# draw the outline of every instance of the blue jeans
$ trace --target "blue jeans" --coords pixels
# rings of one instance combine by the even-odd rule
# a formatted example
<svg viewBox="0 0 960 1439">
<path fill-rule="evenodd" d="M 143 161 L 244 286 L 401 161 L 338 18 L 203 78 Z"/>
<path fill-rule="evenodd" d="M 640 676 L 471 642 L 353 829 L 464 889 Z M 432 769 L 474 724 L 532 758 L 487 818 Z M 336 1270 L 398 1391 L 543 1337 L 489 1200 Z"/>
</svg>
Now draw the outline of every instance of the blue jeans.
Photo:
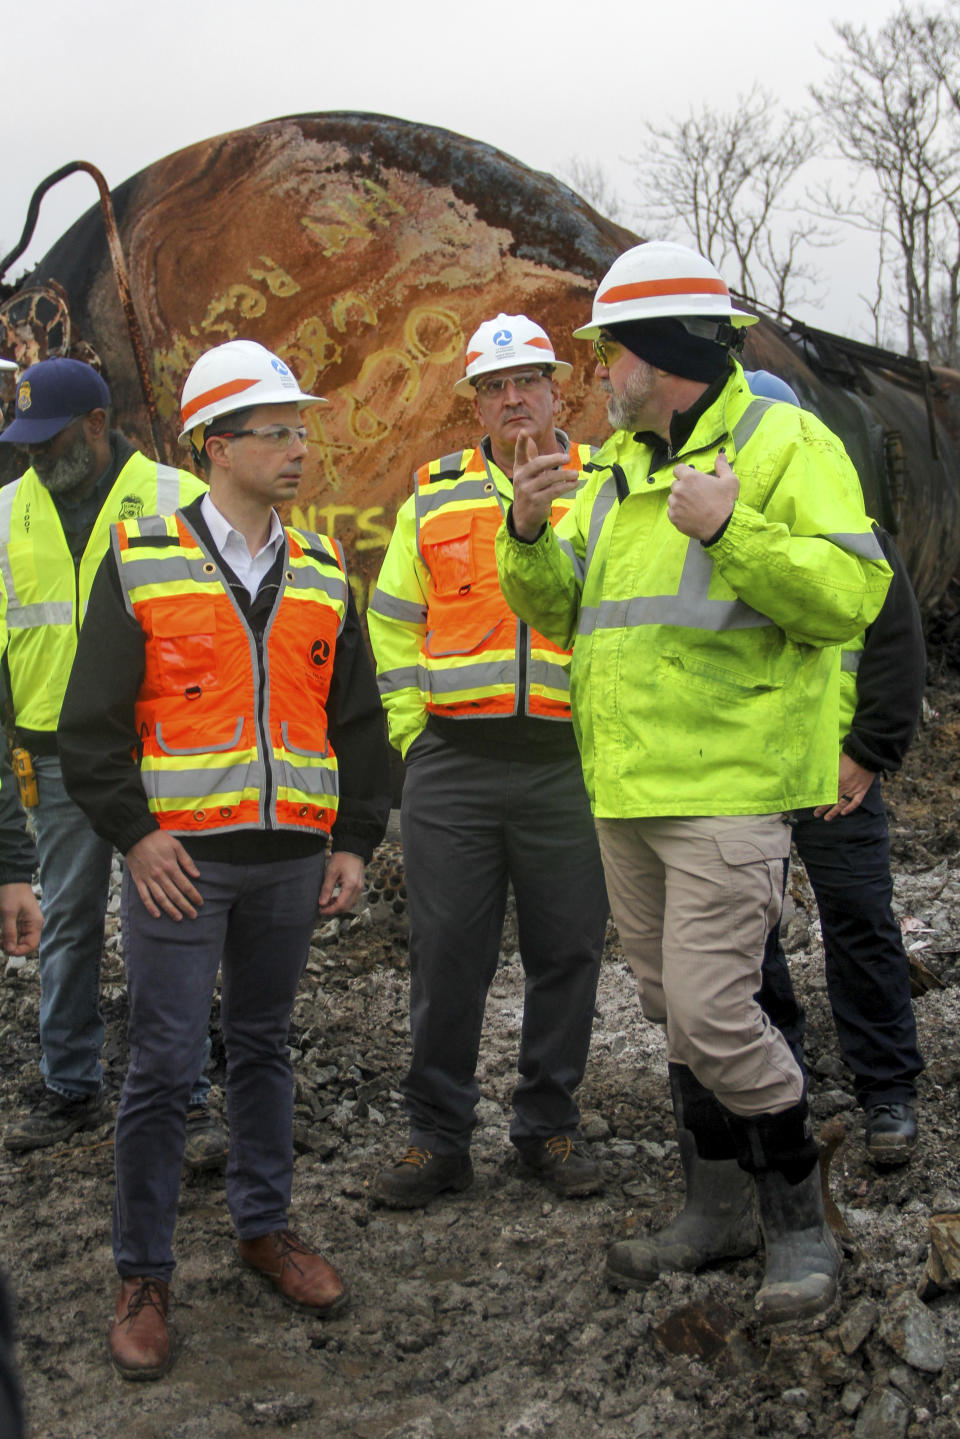
<svg viewBox="0 0 960 1439">
<path fill-rule="evenodd" d="M 39 1026 L 42 1055 L 40 1069 L 48 1089 L 69 1099 L 97 1095 L 102 1085 L 101 1050 L 105 1033 L 99 1001 L 101 963 L 113 847 L 95 834 L 83 812 L 66 793 L 58 756 L 34 756 L 40 803 L 31 812 L 35 824 L 44 924 L 39 949 L 41 992 Z M 191 1104 L 205 1103 L 210 1083 L 200 1069 L 191 1094 Z M 203 1063 L 209 1058 L 209 1035 Z"/>
<path fill-rule="evenodd" d="M 123 917 L 130 999 L 130 1062 L 117 1115 L 115 1143 L 116 1187 L 113 1232 L 114 1256 L 121 1276 L 147 1275 L 169 1282 L 174 1266 L 172 1247 L 185 1139 L 185 1119 L 190 1083 L 202 1055 L 205 1025 L 218 970 L 222 963 L 221 1017 L 227 1056 L 226 1094 L 230 1128 L 230 1146 L 226 1177 L 227 1204 L 240 1239 L 252 1239 L 287 1227 L 293 1167 L 293 1077 L 288 1045 L 290 1015 L 318 916 L 317 903 L 326 860 L 319 854 L 305 858 L 248 865 L 198 861 L 199 877 L 194 882 L 204 899 L 195 919 L 151 918 L 127 872 L 123 884 Z"/>
</svg>

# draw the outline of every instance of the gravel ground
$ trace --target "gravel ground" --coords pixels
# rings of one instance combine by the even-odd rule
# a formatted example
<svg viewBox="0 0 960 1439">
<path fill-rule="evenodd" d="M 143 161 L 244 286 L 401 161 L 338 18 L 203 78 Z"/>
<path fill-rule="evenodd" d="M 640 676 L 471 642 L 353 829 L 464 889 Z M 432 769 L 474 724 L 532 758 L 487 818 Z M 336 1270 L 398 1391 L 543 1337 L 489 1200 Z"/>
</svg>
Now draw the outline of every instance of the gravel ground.
<svg viewBox="0 0 960 1439">
<path fill-rule="evenodd" d="M 943 981 L 915 1001 L 928 1068 L 921 1082 L 921 1140 L 910 1167 L 880 1174 L 867 1162 L 849 1075 L 840 1061 L 826 999 L 816 910 L 802 868 L 794 870 L 788 951 L 807 1010 L 813 1110 L 818 1124 L 839 1120 L 846 1133 L 831 1166 L 831 1191 L 850 1232 L 840 1307 L 818 1329 L 770 1334 L 755 1323 L 751 1301 L 762 1271 L 756 1258 L 698 1277 L 674 1276 L 641 1293 L 613 1293 L 602 1282 L 603 1253 L 614 1240 L 658 1226 L 680 1202 L 681 1184 L 660 1034 L 640 1019 L 633 983 L 611 927 L 601 981 L 590 1066 L 581 1092 L 586 1134 L 603 1166 L 604 1193 L 562 1203 L 518 1172 L 506 1138 L 521 1008 L 522 976 L 510 919 L 485 1021 L 474 1189 L 407 1214 L 373 1207 L 370 1184 L 379 1166 L 402 1151 L 406 1134 L 397 1087 L 407 1056 L 405 937 L 396 845 L 385 845 L 374 867 L 381 897 L 353 919 L 318 930 L 293 1018 L 298 1121 L 293 1226 L 322 1246 L 348 1279 L 353 1302 L 344 1314 L 324 1323 L 291 1308 L 237 1261 L 219 1175 L 184 1181 L 171 1312 L 177 1351 L 171 1375 L 155 1385 L 129 1385 L 113 1375 L 105 1343 L 117 1285 L 110 1254 L 112 1143 L 109 1127 L 53 1149 L 19 1157 L 0 1150 L 0 1258 L 18 1298 L 21 1366 L 33 1439 L 213 1439 L 256 1431 L 348 1439 L 638 1439 L 642 1436 L 853 1436 L 857 1439 L 955 1439 L 960 1427 L 960 1295 L 951 1289 L 926 1304 L 917 1299 L 932 1213 L 960 1210 L 960 830 L 960 686 L 950 677 L 928 691 L 928 718 L 905 771 L 887 790 L 895 852 L 896 908 L 918 960 Z M 37 967 L 10 964 L 0 984 L 0 1083 L 6 1116 L 37 1096 Z M 114 910 L 104 960 L 107 1086 L 114 1101 L 123 1077 L 125 1001 Z M 222 1079 L 222 1045 L 214 1044 L 215 1079 Z"/>
</svg>

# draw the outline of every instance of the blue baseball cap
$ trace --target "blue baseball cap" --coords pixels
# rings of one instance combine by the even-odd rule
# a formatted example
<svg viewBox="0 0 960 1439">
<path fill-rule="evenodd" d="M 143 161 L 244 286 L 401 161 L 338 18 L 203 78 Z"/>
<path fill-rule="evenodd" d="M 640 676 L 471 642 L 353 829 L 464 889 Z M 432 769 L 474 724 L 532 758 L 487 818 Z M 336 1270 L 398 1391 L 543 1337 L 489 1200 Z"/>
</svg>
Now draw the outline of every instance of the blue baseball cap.
<svg viewBox="0 0 960 1439">
<path fill-rule="evenodd" d="M 108 408 L 111 403 L 110 391 L 103 379 L 88 363 L 67 358 L 53 358 L 36 363 L 24 371 L 17 385 L 14 406 L 15 418 L 0 434 L 0 441 L 25 446 L 42 444 L 52 438 L 78 418 L 98 408 Z"/>
</svg>

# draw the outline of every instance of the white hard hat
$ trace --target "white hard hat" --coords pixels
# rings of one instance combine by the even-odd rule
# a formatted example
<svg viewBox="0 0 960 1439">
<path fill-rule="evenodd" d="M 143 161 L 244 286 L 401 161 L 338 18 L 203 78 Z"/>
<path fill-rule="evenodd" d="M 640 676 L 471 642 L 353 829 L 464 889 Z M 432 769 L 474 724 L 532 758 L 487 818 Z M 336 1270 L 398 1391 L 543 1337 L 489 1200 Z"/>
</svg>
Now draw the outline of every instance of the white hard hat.
<svg viewBox="0 0 960 1439">
<path fill-rule="evenodd" d="M 727 285 L 717 269 L 694 249 L 672 242 L 653 241 L 637 245 L 618 257 L 599 284 L 594 300 L 591 323 L 574 331 L 575 338 L 596 339 L 605 326 L 662 318 L 705 317 L 740 327 L 755 324 L 759 318 L 733 308 Z"/>
<path fill-rule="evenodd" d="M 299 407 L 328 402 L 322 397 L 303 394 L 293 373 L 281 359 L 258 343 L 250 340 L 233 340 L 209 350 L 198 359 L 187 376 L 181 398 L 181 420 L 183 428 L 178 441 L 188 445 L 195 428 L 208 425 L 220 416 L 253 406 L 292 403 Z"/>
<path fill-rule="evenodd" d="M 6 359 L 0 358 L 0 372 L 10 372 L 15 371 L 18 367 L 17 363 Z"/>
<path fill-rule="evenodd" d="M 474 382 L 481 375 L 503 369 L 529 364 L 552 367 L 554 378 L 566 380 L 572 371 L 572 365 L 556 359 L 552 343 L 544 330 L 526 316 L 501 313 L 493 319 L 482 323 L 471 337 L 467 347 L 465 376 L 454 385 L 454 393 L 468 399 L 474 392 Z"/>
</svg>

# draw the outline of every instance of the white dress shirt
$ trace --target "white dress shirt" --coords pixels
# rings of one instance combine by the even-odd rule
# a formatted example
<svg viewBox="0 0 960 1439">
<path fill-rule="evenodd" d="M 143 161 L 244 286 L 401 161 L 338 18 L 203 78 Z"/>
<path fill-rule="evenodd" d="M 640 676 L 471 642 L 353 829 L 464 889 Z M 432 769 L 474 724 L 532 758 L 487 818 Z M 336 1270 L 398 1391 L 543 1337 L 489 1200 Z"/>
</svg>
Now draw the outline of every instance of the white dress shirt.
<svg viewBox="0 0 960 1439">
<path fill-rule="evenodd" d="M 252 557 L 245 537 L 233 527 L 214 504 L 208 492 L 201 499 L 201 512 L 210 532 L 214 545 L 229 567 L 247 590 L 251 599 L 255 598 L 261 582 L 271 568 L 284 541 L 284 531 L 276 510 L 272 510 L 270 533 L 265 545 Z"/>
</svg>

